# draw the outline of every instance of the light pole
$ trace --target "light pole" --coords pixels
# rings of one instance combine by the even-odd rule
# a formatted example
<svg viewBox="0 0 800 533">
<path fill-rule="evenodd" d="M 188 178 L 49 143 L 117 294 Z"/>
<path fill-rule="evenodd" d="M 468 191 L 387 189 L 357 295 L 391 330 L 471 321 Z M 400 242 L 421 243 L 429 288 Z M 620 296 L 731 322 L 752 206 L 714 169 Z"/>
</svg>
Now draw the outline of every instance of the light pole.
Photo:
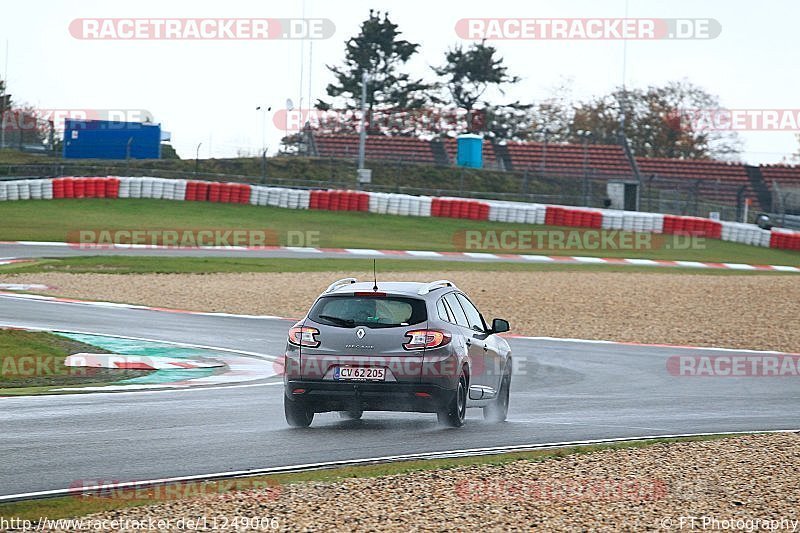
<svg viewBox="0 0 800 533">
<path fill-rule="evenodd" d="M 593 135 L 591 131 L 583 130 L 577 130 L 576 134 L 582 139 L 583 151 L 583 194 L 584 206 L 588 207 L 590 202 L 590 196 L 588 176 L 588 146 L 589 140 Z"/>
<path fill-rule="evenodd" d="M 266 124 L 266 114 L 271 111 L 271 105 L 264 108 L 258 105 L 255 109 L 261 113 L 261 119 L 262 139 L 260 153 L 261 157 L 262 183 L 266 183 L 266 156 L 268 149 L 265 138 Z M 288 110 L 284 120 L 288 120 Z"/>
<path fill-rule="evenodd" d="M 195 164 L 194 175 L 196 176 L 198 172 L 199 164 L 199 151 L 202 144 L 202 142 L 199 142 L 196 148 L 196 153 Z"/>
<path fill-rule="evenodd" d="M 361 190 L 362 181 L 366 182 L 368 173 L 364 167 L 365 157 L 365 146 L 367 134 L 366 129 L 366 109 L 367 87 L 369 80 L 369 76 L 365 69 L 362 73 L 361 110 L 359 140 L 358 162 L 357 179 L 357 188 Z"/>
<path fill-rule="evenodd" d="M 268 146 L 265 146 L 261 153 L 261 158 L 262 176 L 261 183 L 266 185 L 267 179 L 267 174 L 266 170 L 267 166 L 267 160 Z"/>
<path fill-rule="evenodd" d="M 360 107 L 361 107 L 360 127 L 359 138 L 358 167 L 359 171 L 364 168 L 366 133 L 366 108 L 367 86 L 369 79 L 367 72 L 363 70 L 362 75 L 362 86 Z"/>
<path fill-rule="evenodd" d="M 266 125 L 266 113 L 271 112 L 271 106 L 268 106 L 265 108 L 261 106 L 256 106 L 255 110 L 260 111 L 261 117 L 261 132 L 262 136 L 261 149 L 262 151 L 264 148 L 266 143 L 265 139 Z M 288 115 L 287 118 L 288 121 Z"/>
</svg>

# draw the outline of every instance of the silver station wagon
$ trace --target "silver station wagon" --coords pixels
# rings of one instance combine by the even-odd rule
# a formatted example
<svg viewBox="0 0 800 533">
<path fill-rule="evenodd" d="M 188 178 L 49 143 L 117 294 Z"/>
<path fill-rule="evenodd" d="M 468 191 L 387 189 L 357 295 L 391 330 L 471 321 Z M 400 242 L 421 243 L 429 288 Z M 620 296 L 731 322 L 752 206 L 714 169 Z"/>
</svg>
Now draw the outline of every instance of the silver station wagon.
<svg viewBox="0 0 800 533">
<path fill-rule="evenodd" d="M 507 342 L 497 334 L 510 330 L 507 320 L 495 318 L 489 326 L 472 301 L 450 281 L 442 280 L 426 283 L 400 282 L 358 282 L 353 277 L 333 282 L 314 303 L 307 314 L 290 329 L 284 363 L 284 405 L 287 424 L 296 427 L 306 427 L 312 423 L 315 413 L 337 411 L 345 419 L 360 419 L 364 411 L 395 411 L 436 413 L 440 424 L 455 427 L 463 426 L 467 407 L 481 407 L 486 420 L 501 422 L 506 420 L 512 374 L 511 352 Z"/>
</svg>

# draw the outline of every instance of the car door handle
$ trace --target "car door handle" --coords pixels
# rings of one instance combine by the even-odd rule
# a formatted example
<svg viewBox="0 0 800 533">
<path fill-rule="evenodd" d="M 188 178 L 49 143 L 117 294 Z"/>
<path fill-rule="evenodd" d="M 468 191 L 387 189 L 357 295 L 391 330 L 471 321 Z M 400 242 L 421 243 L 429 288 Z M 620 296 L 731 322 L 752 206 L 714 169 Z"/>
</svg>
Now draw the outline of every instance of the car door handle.
<svg viewBox="0 0 800 533">
<path fill-rule="evenodd" d="M 472 344 L 472 343 L 468 338 L 466 341 L 466 346 L 471 346 Z"/>
<path fill-rule="evenodd" d="M 484 344 L 483 349 L 484 351 L 488 351 L 488 345 Z"/>
</svg>

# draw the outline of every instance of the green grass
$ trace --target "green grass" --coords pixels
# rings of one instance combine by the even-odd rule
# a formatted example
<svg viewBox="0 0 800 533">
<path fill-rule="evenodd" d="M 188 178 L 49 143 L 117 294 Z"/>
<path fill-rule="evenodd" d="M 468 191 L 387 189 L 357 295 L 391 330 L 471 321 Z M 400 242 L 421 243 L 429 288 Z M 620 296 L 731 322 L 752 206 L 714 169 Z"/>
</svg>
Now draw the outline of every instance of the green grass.
<svg viewBox="0 0 800 533">
<path fill-rule="evenodd" d="M 463 234 L 469 230 L 499 231 L 512 230 L 556 230 L 560 228 L 529 225 L 441 218 L 406 217 L 363 213 L 296 210 L 239 205 L 137 199 L 123 200 L 86 199 L 3 202 L 0 206 L 0 240 L 65 241 L 82 230 L 170 230 L 237 229 L 266 230 L 278 236 L 280 244 L 307 245 L 337 248 L 359 248 L 464 251 Z M 654 249 L 585 249 L 519 250 L 524 253 L 544 253 L 548 255 L 577 255 L 706 261 L 800 265 L 800 252 L 769 249 L 705 238 L 691 249 L 678 250 L 671 237 L 656 237 Z M 297 232 L 316 240 L 288 242 L 290 232 Z M 478 251 L 518 253 L 518 250 L 472 249 Z"/>
<path fill-rule="evenodd" d="M 14 149 L 2 148 L 4 149 L 0 149 L 0 165 L 13 164 L 45 164 L 52 163 L 53 160 L 46 155 L 22 152 Z"/>
<path fill-rule="evenodd" d="M 53 272 L 122 274 L 185 273 L 204 274 L 211 273 L 272 272 L 345 272 L 349 273 L 372 272 L 372 259 L 256 259 L 163 257 L 157 256 L 91 256 L 60 259 L 46 259 L 0 266 L 0 274 Z M 793 275 L 797 274 L 774 271 L 742 271 L 722 269 L 706 269 L 671 267 L 657 267 L 592 264 L 546 264 L 514 262 L 477 262 L 455 261 L 378 259 L 377 266 L 379 274 L 383 272 L 426 272 L 439 273 L 472 271 L 497 272 L 543 272 L 566 271 L 577 272 L 676 273 L 688 275 Z"/>
<path fill-rule="evenodd" d="M 461 458 L 402 461 L 367 465 L 314 470 L 296 473 L 289 473 L 202 483 L 193 487 L 182 485 L 172 488 L 168 485 L 157 490 L 113 490 L 109 496 L 98 495 L 94 496 L 76 494 L 72 496 L 0 504 L 0 516 L 36 520 L 41 516 L 52 518 L 76 517 L 115 509 L 165 503 L 164 495 L 199 494 L 215 494 L 255 487 L 274 487 L 277 492 L 280 485 L 310 482 L 331 482 L 351 478 L 370 478 L 434 470 L 445 470 L 476 465 L 501 465 L 519 461 L 537 462 L 561 459 L 570 455 L 592 453 L 600 451 L 647 447 L 656 445 L 713 440 L 732 437 L 738 435 L 713 435 L 687 438 L 668 438 L 550 449 Z"/>
<path fill-rule="evenodd" d="M 130 370 L 66 367 L 63 363 L 68 355 L 81 352 L 102 353 L 106 350 L 49 333 L 6 329 L 0 329 L 0 395 L 27 395 L 48 392 L 51 387 L 66 387 L 82 385 L 100 385 L 112 383 L 124 379 L 145 375 L 149 372 Z"/>
</svg>

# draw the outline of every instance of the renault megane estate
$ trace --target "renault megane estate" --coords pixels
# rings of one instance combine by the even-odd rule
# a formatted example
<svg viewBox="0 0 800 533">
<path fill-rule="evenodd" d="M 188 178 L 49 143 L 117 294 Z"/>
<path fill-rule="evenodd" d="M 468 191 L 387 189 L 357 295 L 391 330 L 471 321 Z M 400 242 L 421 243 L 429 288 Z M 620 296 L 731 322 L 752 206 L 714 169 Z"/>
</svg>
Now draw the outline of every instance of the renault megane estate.
<svg viewBox="0 0 800 533">
<path fill-rule="evenodd" d="M 426 283 L 398 282 L 385 283 L 359 282 L 352 277 L 334 282 L 314 303 L 307 314 L 290 329 L 284 362 L 284 405 L 287 424 L 296 427 L 306 427 L 312 423 L 315 413 L 338 411 L 343 418 L 359 419 L 365 411 L 435 412 L 440 423 L 452 427 L 463 426 L 467 407 L 481 407 L 485 419 L 498 422 L 506 420 L 512 374 L 512 359 L 508 342 L 497 334 L 510 330 L 507 320 L 495 318 L 489 326 L 472 301 L 450 281 L 442 280 Z"/>
</svg>

